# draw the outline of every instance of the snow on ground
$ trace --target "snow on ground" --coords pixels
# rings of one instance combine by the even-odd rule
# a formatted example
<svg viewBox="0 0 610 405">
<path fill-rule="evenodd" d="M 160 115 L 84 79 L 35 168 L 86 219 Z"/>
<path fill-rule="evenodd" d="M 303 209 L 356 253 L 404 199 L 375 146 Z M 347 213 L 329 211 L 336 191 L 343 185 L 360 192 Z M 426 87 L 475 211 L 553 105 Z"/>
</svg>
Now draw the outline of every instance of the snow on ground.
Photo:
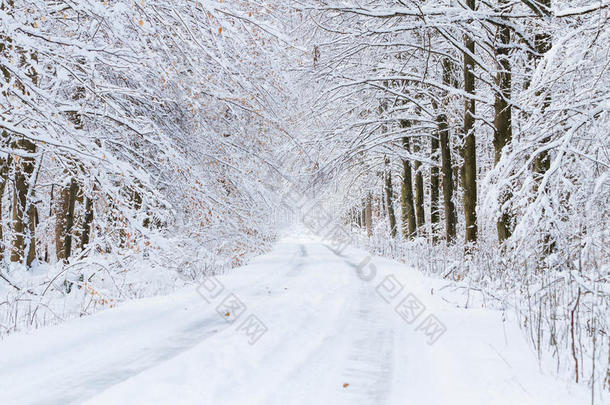
<svg viewBox="0 0 610 405">
<path fill-rule="evenodd" d="M 540 371 L 536 359 L 518 327 L 512 321 L 503 321 L 501 312 L 481 309 L 459 309 L 441 299 L 437 292 L 442 282 L 427 278 L 397 262 L 381 258 L 365 261 L 366 252 L 349 248 L 337 254 L 328 244 L 309 236 L 284 238 L 271 253 L 260 257 L 247 266 L 209 280 L 203 287 L 186 289 L 172 295 L 132 301 L 114 309 L 26 334 L 11 335 L 0 343 L 0 404 L 204 404 L 208 405 L 251 404 L 493 404 L 572 405 L 589 403 L 589 395 L 584 387 L 569 386 Z M 241 302 L 239 306 L 226 306 L 230 303 Z"/>
</svg>

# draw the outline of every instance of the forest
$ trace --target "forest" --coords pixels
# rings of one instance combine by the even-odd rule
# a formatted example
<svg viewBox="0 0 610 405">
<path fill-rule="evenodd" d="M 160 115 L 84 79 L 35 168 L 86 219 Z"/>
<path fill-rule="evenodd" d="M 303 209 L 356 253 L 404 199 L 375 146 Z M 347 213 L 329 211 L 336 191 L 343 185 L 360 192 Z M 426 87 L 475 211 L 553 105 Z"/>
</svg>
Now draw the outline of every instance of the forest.
<svg viewBox="0 0 610 405">
<path fill-rule="evenodd" d="M 601 0 L 0 0 L 0 339 L 68 322 L 142 298 L 162 296 L 200 284 L 210 275 L 238 273 L 257 256 L 270 252 L 290 224 L 307 221 L 305 205 L 326 213 L 339 228 L 342 242 L 382 257 L 394 259 L 428 277 L 443 281 L 449 304 L 462 309 L 482 307 L 513 315 L 539 366 L 588 391 L 591 403 L 602 403 L 610 388 L 610 1 Z M 322 225 L 296 229 L 318 233 Z"/>
</svg>

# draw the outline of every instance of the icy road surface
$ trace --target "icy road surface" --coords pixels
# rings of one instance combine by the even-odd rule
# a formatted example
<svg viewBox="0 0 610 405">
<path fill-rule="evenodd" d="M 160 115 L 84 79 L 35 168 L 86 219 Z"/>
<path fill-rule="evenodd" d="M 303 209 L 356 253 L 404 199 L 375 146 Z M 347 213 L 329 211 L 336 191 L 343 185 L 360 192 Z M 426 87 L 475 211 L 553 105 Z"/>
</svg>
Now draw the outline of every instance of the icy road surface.
<svg viewBox="0 0 610 405">
<path fill-rule="evenodd" d="M 445 283 L 427 278 L 397 262 L 377 257 L 366 263 L 366 252 L 349 249 L 338 255 L 325 244 L 310 238 L 285 238 L 268 254 L 258 258 L 250 265 L 210 280 L 198 291 L 193 288 L 172 295 L 129 302 L 96 315 L 25 334 L 12 335 L 0 343 L 0 404 L 171 404 L 238 405 L 271 404 L 336 405 L 340 404 L 489 405 L 589 404 L 589 394 L 582 387 L 567 389 L 566 384 L 542 373 L 520 330 L 511 322 L 503 322 L 501 312 L 481 309 L 459 309 L 443 300 L 437 290 Z"/>
</svg>

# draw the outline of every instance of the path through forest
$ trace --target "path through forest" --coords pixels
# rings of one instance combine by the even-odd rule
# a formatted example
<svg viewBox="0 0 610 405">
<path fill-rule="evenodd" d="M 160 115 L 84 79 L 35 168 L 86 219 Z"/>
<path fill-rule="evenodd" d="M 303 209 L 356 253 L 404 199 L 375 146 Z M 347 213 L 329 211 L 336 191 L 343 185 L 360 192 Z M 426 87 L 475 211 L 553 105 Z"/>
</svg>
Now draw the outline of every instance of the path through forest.
<svg viewBox="0 0 610 405">
<path fill-rule="evenodd" d="M 381 258 L 366 259 L 366 252 L 350 248 L 339 254 L 314 236 L 293 236 L 282 239 L 272 252 L 253 261 L 249 266 L 209 279 L 200 288 L 184 290 L 172 295 L 128 302 L 115 309 L 30 333 L 10 336 L 0 346 L 0 404 L 61 404 L 70 403 L 113 404 L 381 404 L 587 404 L 588 394 L 581 386 L 568 393 L 563 383 L 541 373 L 535 358 L 518 328 L 510 321 L 503 322 L 501 312 L 484 309 L 459 309 L 440 298 L 443 281 L 426 278 L 396 262 Z"/>
</svg>

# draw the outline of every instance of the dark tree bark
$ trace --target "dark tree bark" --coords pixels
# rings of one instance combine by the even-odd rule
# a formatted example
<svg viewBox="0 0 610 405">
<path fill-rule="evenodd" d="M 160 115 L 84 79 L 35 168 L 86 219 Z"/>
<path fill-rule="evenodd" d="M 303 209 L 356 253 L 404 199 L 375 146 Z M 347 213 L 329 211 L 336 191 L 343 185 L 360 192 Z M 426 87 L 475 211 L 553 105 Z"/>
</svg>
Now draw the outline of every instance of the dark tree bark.
<svg viewBox="0 0 610 405">
<path fill-rule="evenodd" d="M 5 246 L 3 237 L 2 216 L 2 201 L 4 194 L 8 177 L 9 169 L 12 162 L 12 156 L 10 155 L 5 159 L 1 159 L 0 162 L 0 262 L 4 259 Z M 8 136 L 6 132 L 2 132 L 2 139 L 4 139 Z"/>
<path fill-rule="evenodd" d="M 37 150 L 36 144 L 30 140 L 19 136 L 17 140 L 8 139 L 14 134 L 7 134 L 7 131 L 3 131 L 3 139 L 15 149 L 21 151 L 23 155 L 17 154 L 14 159 L 14 186 L 12 208 L 12 241 L 10 261 L 24 263 L 29 266 L 35 255 L 35 250 L 33 256 L 25 251 L 27 242 L 35 249 L 35 224 L 29 225 L 29 218 L 34 217 L 35 207 L 33 207 L 32 196 L 34 192 L 33 175 L 35 164 L 35 154 Z M 33 53 L 21 52 L 19 64 L 25 71 L 25 75 L 33 85 L 37 85 L 38 76 L 34 66 L 37 61 L 37 55 Z M 5 56 L 5 51 L 10 48 L 12 40 L 3 34 L 0 38 L 0 55 Z M 14 6 L 14 2 L 9 0 L 0 3 L 0 9 L 5 10 L 10 14 Z M 20 90 L 25 96 L 29 95 L 25 84 L 18 80 L 13 84 L 13 88 Z M 8 83 L 11 79 L 10 71 L 4 66 L 0 65 L 3 77 Z M 7 96 L 7 92 L 3 91 L 3 96 Z"/>
<path fill-rule="evenodd" d="M 390 227 L 390 233 L 393 239 L 395 238 L 397 233 L 396 224 L 396 219 L 393 204 L 393 188 L 392 183 L 390 161 L 386 156 L 385 161 L 386 168 L 385 179 L 385 192 L 386 206 Z"/>
<path fill-rule="evenodd" d="M 440 220 L 440 215 L 439 211 L 440 203 L 439 199 L 440 195 L 439 190 L 439 167 L 437 163 L 438 161 L 439 144 L 438 131 L 431 139 L 431 155 L 435 163 L 430 170 L 430 215 L 432 238 L 433 243 L 438 242 L 438 224 Z"/>
<path fill-rule="evenodd" d="M 50 203 L 48 216 L 51 217 L 53 214 L 54 194 L 54 186 L 52 183 L 51 187 L 49 205 Z M 44 257 L 44 261 L 48 263 L 49 262 L 48 245 L 46 243 Z"/>
<path fill-rule="evenodd" d="M 7 158 L 0 161 L 0 243 L 0 261 L 4 260 L 5 246 L 3 237 L 2 220 L 2 198 L 4 195 L 6 184 L 8 178 L 9 168 L 12 163 L 12 157 L 10 154 Z M 0 56 L 7 57 L 5 51 L 12 41 L 8 36 L 0 34 Z M 10 82 L 11 75 L 8 69 L 4 65 L 0 64 L 0 72 L 6 83 Z M 13 5 L 13 0 L 0 1 L 0 9 L 10 12 Z M 1 133 L 1 141 L 3 146 L 8 145 L 11 143 L 9 132 L 3 130 Z M 2 96 L 6 97 L 7 95 L 6 89 L 2 91 Z"/>
<path fill-rule="evenodd" d="M 538 193 L 539 184 L 550 167 L 550 156 L 548 150 L 544 150 L 535 157 L 532 169 L 536 183 L 534 190 Z M 537 53 L 540 55 L 547 53 L 552 47 L 552 39 L 549 33 L 543 33 L 535 34 L 535 45 Z M 555 249 L 555 242 L 550 234 L 547 233 L 543 239 L 543 250 L 546 255 L 552 253 Z M 541 107 L 543 112 L 550 106 L 551 100 L 551 96 L 547 93 Z M 551 0 L 537 0 L 543 7 L 539 10 L 550 10 L 551 6 Z M 551 137 L 545 137 L 540 141 L 540 147 L 550 142 Z M 545 92 L 545 89 L 540 89 L 535 93 L 539 96 Z"/>
<path fill-rule="evenodd" d="M 413 237 L 416 232 L 416 225 L 415 212 L 413 198 L 412 175 L 410 161 L 407 159 L 403 159 L 402 163 L 403 167 L 401 190 L 401 206 L 402 228 L 404 237 L 408 239 Z M 403 146 L 406 151 L 410 153 L 410 143 L 408 137 L 403 137 Z M 409 127 L 409 122 L 404 122 L 400 125 L 404 127 Z"/>
<path fill-rule="evenodd" d="M 12 230 L 13 239 L 10 260 L 13 262 L 18 262 L 23 263 L 26 259 L 26 266 L 32 263 L 27 263 L 27 259 L 25 250 L 26 246 L 26 238 L 29 238 L 29 244 L 35 244 L 33 228 L 29 227 L 29 208 L 32 204 L 31 200 L 30 189 L 32 179 L 35 165 L 35 159 L 31 156 L 25 156 L 23 157 L 15 158 L 15 185 L 13 193 L 12 216 L 13 229 Z M 29 155 L 36 153 L 36 145 L 27 139 L 22 139 L 13 143 L 14 147 L 24 152 Z"/>
<path fill-rule="evenodd" d="M 533 169 L 537 179 L 541 179 L 550 167 L 550 161 L 548 151 L 546 150 L 536 157 L 533 164 Z M 543 55 L 551 49 L 552 45 L 552 37 L 547 33 L 540 33 L 535 35 L 535 44 L 536 50 L 539 55 Z M 542 111 L 546 110 L 550 104 L 550 96 L 546 96 L 543 102 Z M 537 0 L 540 4 L 548 9 L 551 7 L 551 0 Z M 550 140 L 549 136 L 542 139 L 542 144 L 548 143 Z M 540 89 L 537 93 L 537 95 L 542 94 L 544 90 Z"/>
<path fill-rule="evenodd" d="M 383 183 L 382 186 L 380 202 L 381 202 L 381 209 L 385 216 L 386 213 L 387 215 L 386 202 L 386 172 L 384 171 L 382 175 L 382 179 Z"/>
<path fill-rule="evenodd" d="M 476 159 L 476 140 L 474 131 L 475 117 L 476 112 L 475 105 L 475 101 L 471 98 L 465 99 L 464 124 L 463 134 L 464 138 L 462 154 L 463 159 L 462 180 L 464 213 L 466 230 L 465 235 L 466 244 L 476 242 L 478 233 L 476 212 L 477 200 L 477 185 L 476 176 L 477 172 Z M 474 60 L 473 57 L 475 50 L 475 44 L 473 39 L 466 34 L 464 40 L 466 48 L 468 52 L 464 54 L 464 91 L 470 95 L 474 95 L 475 90 Z M 467 6 L 471 9 L 475 10 L 475 0 L 466 0 Z"/>
<path fill-rule="evenodd" d="M 415 204 L 416 212 L 417 232 L 420 236 L 423 234 L 425 225 L 424 193 L 422 166 L 421 162 L 417 159 L 414 163 L 415 177 Z M 420 150 L 420 139 L 414 141 L 414 152 L 419 154 Z"/>
<path fill-rule="evenodd" d="M 28 210 L 28 216 L 29 238 L 30 236 L 29 244 L 26 261 L 26 265 L 29 267 L 33 262 L 36 258 L 36 241 L 34 237 L 36 225 L 38 224 L 38 215 L 36 205 L 31 203 L 30 202 Z"/>
<path fill-rule="evenodd" d="M 499 70 L 496 77 L 496 83 L 498 89 L 495 95 L 494 140 L 493 138 L 494 152 L 494 166 L 500 161 L 504 149 L 512 140 L 512 108 L 509 102 L 512 96 L 511 85 L 512 87 L 512 72 L 509 57 L 509 47 L 511 36 L 511 32 L 509 27 L 501 25 L 498 29 L 498 45 L 494 48 Z M 497 222 L 497 233 L 499 242 L 502 243 L 511 236 L 512 230 L 512 219 L 510 214 L 502 206 L 510 197 L 506 189 L 500 197 L 501 215 Z M 500 0 L 500 4 L 506 4 L 507 0 Z"/>
<path fill-rule="evenodd" d="M 58 261 L 65 259 L 65 247 L 64 243 L 67 225 L 67 215 L 69 208 L 69 187 L 59 187 L 59 191 L 57 193 L 55 208 L 55 233 L 56 255 Z"/>
<path fill-rule="evenodd" d="M 72 177 L 68 186 L 64 186 L 60 188 L 56 221 L 56 254 L 58 260 L 68 260 L 72 252 L 73 234 L 75 221 L 74 214 L 76 201 L 81 197 L 79 190 L 80 188 L 76 179 Z M 77 111 L 71 111 L 67 113 L 69 120 L 73 123 L 76 130 L 81 130 L 84 126 L 82 115 Z M 86 92 L 84 87 L 78 85 L 73 93 L 72 100 L 77 101 L 83 99 Z M 78 166 L 78 162 L 72 161 L 72 167 Z M 81 238 L 76 240 L 82 244 L 82 234 Z"/>
<path fill-rule="evenodd" d="M 365 221 L 367 232 L 368 237 L 372 237 L 372 197 L 369 193 L 366 200 L 365 213 Z"/>
<path fill-rule="evenodd" d="M 85 208 L 84 218 L 81 236 L 81 242 L 80 244 L 83 249 L 89 244 L 90 238 L 91 226 L 93 219 L 93 201 L 91 197 L 87 197 L 85 201 L 85 205 L 84 210 Z"/>
<path fill-rule="evenodd" d="M 455 170 L 452 164 L 450 139 L 447 116 L 444 111 L 440 111 L 437 116 L 439 142 L 441 157 L 442 188 L 445 217 L 445 238 L 447 244 L 453 243 L 456 238 L 456 232 L 457 216 L 455 206 L 453 200 L 455 183 L 453 178 L 457 178 Z M 451 61 L 445 58 L 442 63 L 443 75 L 443 84 L 447 86 L 455 86 L 455 81 L 453 78 L 453 70 Z"/>
<path fill-rule="evenodd" d="M 74 222 L 74 217 L 75 203 L 77 198 L 78 190 L 78 184 L 74 178 L 72 178 L 70 184 L 68 191 L 68 209 L 66 217 L 66 224 L 64 246 L 64 258 L 67 259 L 71 256 L 72 244 L 72 233 Z"/>
<path fill-rule="evenodd" d="M 443 193 L 443 200 L 445 215 L 445 237 L 447 243 L 453 243 L 456 238 L 456 222 L 457 222 L 455 206 L 453 200 L 454 189 L 453 172 L 451 157 L 451 149 L 446 114 L 439 114 L 437 118 L 439 129 L 439 140 L 441 152 L 442 189 Z"/>
<path fill-rule="evenodd" d="M 366 203 L 364 203 L 364 207 L 362 208 L 360 218 L 361 228 L 365 228 L 366 226 Z"/>
<path fill-rule="evenodd" d="M 56 219 L 56 225 L 55 229 L 56 235 L 56 255 L 58 260 L 66 260 L 70 257 L 72 248 L 72 230 L 74 222 L 74 212 L 75 202 L 78 191 L 78 184 L 74 178 L 71 178 L 69 186 L 62 187 L 57 200 Z"/>
</svg>

